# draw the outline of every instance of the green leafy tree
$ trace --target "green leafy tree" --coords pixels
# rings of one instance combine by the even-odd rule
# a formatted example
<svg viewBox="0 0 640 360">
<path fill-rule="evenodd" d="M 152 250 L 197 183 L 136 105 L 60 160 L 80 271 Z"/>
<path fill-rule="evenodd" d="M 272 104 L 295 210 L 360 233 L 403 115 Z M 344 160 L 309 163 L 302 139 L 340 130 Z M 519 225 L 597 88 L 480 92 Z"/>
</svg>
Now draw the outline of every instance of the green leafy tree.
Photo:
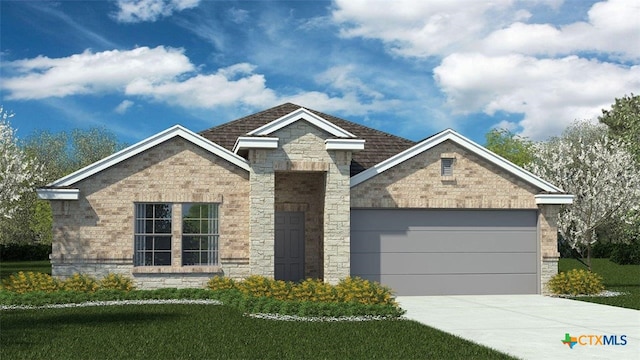
<svg viewBox="0 0 640 360">
<path fill-rule="evenodd" d="M 633 156 L 637 164 L 640 166 L 640 95 L 634 95 L 632 92 L 631 95 L 626 95 L 621 98 L 616 98 L 614 103 L 609 110 L 603 109 L 602 114 L 599 118 L 600 122 L 607 125 L 611 137 L 618 139 L 624 142 Z M 614 219 L 609 223 L 603 226 L 599 229 L 603 236 L 613 243 L 631 243 L 640 246 L 640 217 L 638 214 L 640 211 L 640 206 L 628 217 L 635 217 L 636 221 L 624 221 L 621 219 Z"/>
<path fill-rule="evenodd" d="M 519 166 L 524 166 L 533 160 L 533 155 L 534 143 L 526 137 L 522 137 L 506 129 L 493 129 L 485 135 L 486 141 L 485 147 L 495 153 L 503 157 Z"/>
<path fill-rule="evenodd" d="M 119 142 L 113 133 L 103 128 L 94 128 L 86 130 L 77 129 L 69 132 L 52 133 L 48 131 L 38 131 L 26 138 L 20 143 L 20 147 L 29 158 L 34 159 L 41 165 L 42 185 L 46 184 L 110 155 L 123 148 L 125 144 Z M 0 242 L 33 242 L 50 243 L 52 239 L 52 212 L 49 202 L 38 199 L 35 191 L 31 191 L 22 196 L 20 209 L 11 220 L 3 222 L 3 232 L 0 236 Z"/>
<path fill-rule="evenodd" d="M 629 96 L 625 96 L 616 99 L 610 110 L 603 109 L 602 114 L 599 118 L 600 122 L 607 125 L 611 136 L 621 140 L 628 146 L 629 150 L 634 156 L 635 160 L 640 164 L 640 96 L 632 94 Z"/>
</svg>

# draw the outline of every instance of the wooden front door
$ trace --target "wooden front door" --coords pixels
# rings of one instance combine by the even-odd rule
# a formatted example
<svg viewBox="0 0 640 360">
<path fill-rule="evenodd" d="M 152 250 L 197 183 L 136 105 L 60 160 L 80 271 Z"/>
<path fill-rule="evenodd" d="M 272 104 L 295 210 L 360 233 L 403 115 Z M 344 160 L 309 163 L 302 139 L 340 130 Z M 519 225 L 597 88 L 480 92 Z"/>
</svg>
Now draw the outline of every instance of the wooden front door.
<svg viewBox="0 0 640 360">
<path fill-rule="evenodd" d="M 275 271 L 274 276 L 276 280 L 295 281 L 304 280 L 304 212 L 275 212 Z"/>
</svg>

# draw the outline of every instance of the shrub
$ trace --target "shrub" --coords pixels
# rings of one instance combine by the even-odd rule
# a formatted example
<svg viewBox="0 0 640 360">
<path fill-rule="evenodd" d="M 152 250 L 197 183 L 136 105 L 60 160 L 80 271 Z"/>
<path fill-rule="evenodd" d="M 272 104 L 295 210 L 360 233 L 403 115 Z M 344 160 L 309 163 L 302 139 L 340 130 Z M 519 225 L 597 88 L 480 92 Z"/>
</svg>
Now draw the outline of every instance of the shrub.
<svg viewBox="0 0 640 360">
<path fill-rule="evenodd" d="M 242 282 L 238 283 L 238 289 L 243 293 L 255 297 L 266 297 L 270 295 L 271 283 L 276 281 L 265 277 L 257 275 L 253 275 L 244 279 Z"/>
<path fill-rule="evenodd" d="M 396 302 L 390 289 L 377 283 L 355 277 L 343 279 L 340 283 L 334 286 L 317 279 L 307 279 L 299 283 L 270 279 L 262 276 L 252 275 L 239 282 L 223 277 L 214 277 L 209 280 L 207 287 L 213 291 L 236 289 L 246 296 L 257 297 L 266 297 L 284 301 L 336 303 L 348 303 L 353 302 L 367 305 L 374 304 L 390 305 L 395 306 Z"/>
<path fill-rule="evenodd" d="M 616 246 L 616 244 L 609 242 L 599 241 L 593 245 L 591 254 L 593 259 L 594 258 L 610 258 L 613 250 Z"/>
<path fill-rule="evenodd" d="M 0 261 L 31 261 L 48 260 L 51 252 L 51 245 L 41 244 L 6 243 L 8 244 L 0 244 Z"/>
<path fill-rule="evenodd" d="M 640 265 L 640 242 L 633 241 L 627 244 L 616 244 L 611 252 L 611 261 L 620 265 Z"/>
<path fill-rule="evenodd" d="M 340 301 L 345 302 L 355 302 L 363 304 L 382 304 L 395 305 L 395 300 L 392 291 L 387 287 L 383 286 L 377 282 L 373 282 L 356 277 L 347 277 L 339 282 L 339 283 L 336 287 Z"/>
<path fill-rule="evenodd" d="M 566 272 L 562 272 L 554 276 L 548 283 L 549 290 L 554 294 L 565 295 L 570 295 L 574 296 L 579 295 L 594 295 L 603 291 L 604 287 L 602 283 L 602 277 L 595 273 L 582 269 L 573 269 Z"/>
<path fill-rule="evenodd" d="M 119 274 L 109 273 L 99 282 L 100 289 L 111 290 L 131 291 L 135 288 L 132 279 L 126 276 Z"/>
<path fill-rule="evenodd" d="M 2 286 L 4 290 L 22 294 L 23 293 L 37 291 L 45 292 L 49 293 L 58 290 L 60 287 L 60 283 L 50 275 L 36 272 L 19 272 L 16 274 L 12 274 L 6 279 L 2 281 Z"/>
<path fill-rule="evenodd" d="M 67 291 L 88 292 L 94 292 L 98 290 L 99 286 L 98 282 L 92 277 L 88 275 L 80 274 L 76 273 L 62 282 L 62 289 Z"/>
<path fill-rule="evenodd" d="M 207 284 L 207 288 L 214 291 L 221 290 L 235 289 L 236 288 L 236 284 L 234 280 L 230 278 L 222 276 L 214 276 L 209 280 Z"/>
<path fill-rule="evenodd" d="M 340 301 L 337 291 L 335 287 L 318 279 L 307 279 L 302 282 L 294 286 L 292 290 L 292 298 L 299 301 L 320 302 L 336 302 Z"/>
</svg>

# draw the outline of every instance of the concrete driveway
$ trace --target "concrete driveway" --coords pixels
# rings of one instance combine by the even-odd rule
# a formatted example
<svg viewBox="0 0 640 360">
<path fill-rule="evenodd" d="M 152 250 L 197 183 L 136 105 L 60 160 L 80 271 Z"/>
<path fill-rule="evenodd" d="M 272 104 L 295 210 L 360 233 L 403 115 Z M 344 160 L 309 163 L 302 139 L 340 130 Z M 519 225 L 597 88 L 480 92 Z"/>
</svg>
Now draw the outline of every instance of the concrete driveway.
<svg viewBox="0 0 640 360">
<path fill-rule="evenodd" d="M 488 295 L 486 296 L 400 296 L 396 299 L 407 312 L 405 316 L 410 319 L 522 359 L 640 359 L 640 311 L 565 299 L 534 295 Z M 571 348 L 562 342 L 565 338 L 567 333 L 578 342 Z M 619 345 L 604 344 L 614 342 Z"/>
</svg>

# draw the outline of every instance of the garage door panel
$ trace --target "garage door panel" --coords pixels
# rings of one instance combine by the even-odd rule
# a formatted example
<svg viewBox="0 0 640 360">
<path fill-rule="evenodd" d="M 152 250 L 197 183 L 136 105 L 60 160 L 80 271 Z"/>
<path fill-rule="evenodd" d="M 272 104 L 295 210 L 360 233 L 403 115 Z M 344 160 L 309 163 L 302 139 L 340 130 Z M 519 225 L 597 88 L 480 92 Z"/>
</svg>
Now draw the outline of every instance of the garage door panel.
<svg viewBox="0 0 640 360">
<path fill-rule="evenodd" d="M 484 210 L 480 211 L 466 210 L 446 210 L 428 211 L 428 217 L 422 210 L 408 209 L 376 210 L 360 209 L 351 211 L 351 224 L 352 228 L 380 231 L 389 230 L 404 231 L 411 229 L 438 227 L 448 228 L 455 227 L 477 227 L 481 228 L 496 227 L 496 219 L 500 219 L 500 228 L 529 228 L 537 221 L 535 212 L 526 210 L 513 210 L 509 211 L 495 210 Z M 391 217 L 394 221 L 389 221 Z"/>
<path fill-rule="evenodd" d="M 530 261 L 532 254 L 528 253 L 384 253 L 380 254 L 372 253 L 352 254 L 352 258 L 357 257 L 352 263 L 351 273 L 356 276 L 371 274 L 388 274 L 392 275 L 413 274 L 471 274 L 475 273 L 492 274 L 525 273 L 535 274 L 537 270 L 536 264 Z"/>
<path fill-rule="evenodd" d="M 539 265 L 537 218 L 537 210 L 378 209 L 352 209 L 351 224 L 351 274 L 379 282 L 391 287 L 400 295 L 489 294 L 525 294 L 538 293 Z"/>
<path fill-rule="evenodd" d="M 536 287 L 538 277 L 534 274 L 494 274 L 486 275 L 482 274 L 474 275 L 445 275 L 372 275 L 364 278 L 373 281 L 377 281 L 384 284 L 393 284 L 393 289 L 396 294 L 408 296 L 417 295 L 479 295 L 502 294 L 531 294 L 531 289 Z"/>
<path fill-rule="evenodd" d="M 503 252 L 535 252 L 537 243 L 535 230 L 529 229 L 525 230 L 485 231 L 450 230 L 413 231 L 407 232 L 391 232 L 353 231 L 351 239 L 351 252 L 396 252 L 408 249 L 418 252 L 453 252 L 463 249 L 468 252 L 485 252 L 489 249 L 499 249 Z"/>
</svg>

